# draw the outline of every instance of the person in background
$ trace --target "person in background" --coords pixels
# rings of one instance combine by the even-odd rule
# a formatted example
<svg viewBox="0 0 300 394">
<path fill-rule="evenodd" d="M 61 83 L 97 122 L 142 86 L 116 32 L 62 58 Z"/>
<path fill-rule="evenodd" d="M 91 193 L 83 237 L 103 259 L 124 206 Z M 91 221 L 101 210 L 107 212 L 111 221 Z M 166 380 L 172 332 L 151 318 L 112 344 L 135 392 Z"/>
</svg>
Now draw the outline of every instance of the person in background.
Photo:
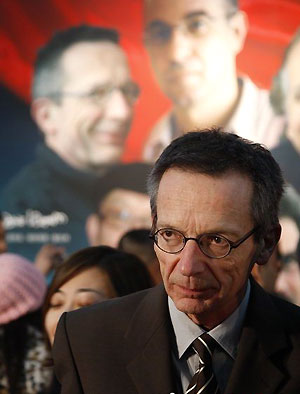
<svg viewBox="0 0 300 394">
<path fill-rule="evenodd" d="M 129 231 L 122 236 L 120 240 L 118 245 L 118 249 L 135 255 L 144 263 L 151 275 L 154 284 L 158 284 L 161 283 L 162 279 L 158 260 L 154 250 L 154 245 L 153 240 L 149 237 L 150 229 L 135 229 Z"/>
<path fill-rule="evenodd" d="M 300 29 L 298 29 L 285 51 L 283 58 L 282 64 L 279 71 L 273 80 L 271 91 L 271 101 L 275 111 L 279 114 L 284 114 L 286 118 L 286 122 L 283 135 L 279 143 L 272 151 L 272 153 L 282 169 L 285 180 L 294 187 L 296 191 L 300 194 L 300 178 L 299 174 L 300 162 L 300 84 L 300 74 L 299 70 L 300 58 Z"/>
<path fill-rule="evenodd" d="M 58 267 L 46 294 L 43 310 L 44 320 L 44 324 L 48 339 L 52 345 L 58 321 L 63 312 L 74 310 L 82 307 L 98 303 L 105 300 L 126 295 L 151 287 L 153 284 L 149 274 L 140 259 L 132 254 L 126 253 L 107 246 L 96 246 L 82 249 L 72 255 Z"/>
<path fill-rule="evenodd" d="M 275 116 L 270 104 L 268 92 L 259 88 L 246 76 L 237 75 L 236 58 L 243 48 L 248 28 L 247 14 L 240 10 L 238 0 L 197 0 L 193 1 L 173 0 L 144 0 L 144 43 L 149 55 L 156 79 L 161 89 L 172 102 L 172 109 L 161 118 L 151 131 L 144 148 L 144 159 L 151 162 L 155 161 L 163 149 L 176 137 L 187 131 L 214 126 L 226 126 L 227 130 L 232 131 L 247 139 L 265 144 L 271 149 L 278 141 L 282 126 L 282 119 Z"/>
<path fill-rule="evenodd" d="M 106 246 L 96 246 L 82 249 L 74 253 L 59 266 L 58 266 L 45 298 L 43 309 L 44 328 L 46 333 L 48 348 L 53 345 L 54 337 L 58 321 L 62 313 L 95 304 L 111 298 L 119 297 L 154 286 L 147 270 L 139 259 L 135 255 L 119 251 L 113 248 Z M 48 364 L 52 372 L 52 381 L 47 390 L 47 394 L 56 394 L 60 393 L 60 386 L 53 374 L 53 364 L 50 358 Z M 112 325 L 117 324 L 117 320 L 111 320 Z M 88 335 L 88 331 L 82 333 L 82 335 Z"/>
<path fill-rule="evenodd" d="M 254 279 L 268 292 L 272 294 L 276 294 L 276 283 L 280 274 L 282 267 L 282 256 L 277 245 L 268 261 L 265 265 L 259 265 L 255 264 L 252 269 L 251 273 Z"/>
<path fill-rule="evenodd" d="M 119 44 L 119 33 L 112 29 L 86 25 L 79 25 L 57 32 L 39 51 L 35 62 L 33 75 L 31 113 L 43 136 L 43 141 L 37 148 L 36 160 L 20 171 L 3 190 L 2 205 L 7 234 L 7 239 L 11 249 L 32 259 L 41 245 L 47 243 L 62 244 L 69 253 L 87 245 L 84 229 L 84 223 L 87 216 L 95 210 L 104 186 L 103 176 L 109 172 L 110 168 L 120 164 L 126 138 L 130 128 L 133 115 L 134 104 L 139 96 L 139 88 L 131 76 L 126 55 Z"/>
<path fill-rule="evenodd" d="M 86 222 L 86 231 L 89 244 L 93 246 L 100 245 L 106 245 L 116 247 L 121 237 L 128 231 L 134 229 L 147 228 L 151 228 L 151 216 L 149 199 L 146 189 L 146 180 L 152 167 L 144 163 L 131 163 L 110 173 L 110 179 L 106 181 L 106 192 L 98 203 L 97 210 L 89 215 Z"/>
<path fill-rule="evenodd" d="M 282 228 L 282 235 L 279 244 L 280 250 L 282 257 L 282 269 L 278 277 L 275 285 L 275 289 L 277 293 L 300 307 L 300 231 L 299 222 L 297 223 L 291 216 L 281 216 L 280 221 Z"/>
<path fill-rule="evenodd" d="M 153 225 L 151 230 L 164 284 L 129 296 L 105 301 L 97 306 L 63 314 L 57 328 L 53 351 L 56 375 L 62 386 L 61 393 L 102 394 L 111 393 L 134 394 L 181 393 L 217 393 L 262 394 L 297 393 L 300 389 L 299 361 L 300 351 L 300 308 L 266 292 L 250 277 L 253 264 L 266 265 L 279 239 L 281 231 L 278 216 L 279 202 L 283 192 L 283 180 L 280 168 L 268 150 L 259 144 L 250 142 L 219 127 L 185 134 L 171 142 L 156 162 L 148 180 Z M 118 324 L 112 326 L 111 321 L 118 316 Z M 83 330 L 88 330 L 89 335 L 82 336 Z"/>
<path fill-rule="evenodd" d="M 1 394 L 44 394 L 44 390 L 49 384 L 51 377 L 48 370 L 43 367 L 44 362 L 48 359 L 49 355 L 44 340 L 41 314 L 39 309 L 43 303 L 46 290 L 46 285 L 44 277 L 35 267 L 34 264 L 20 256 L 9 253 L 2 253 L 0 256 L 0 315 L 0 390 Z"/>
</svg>

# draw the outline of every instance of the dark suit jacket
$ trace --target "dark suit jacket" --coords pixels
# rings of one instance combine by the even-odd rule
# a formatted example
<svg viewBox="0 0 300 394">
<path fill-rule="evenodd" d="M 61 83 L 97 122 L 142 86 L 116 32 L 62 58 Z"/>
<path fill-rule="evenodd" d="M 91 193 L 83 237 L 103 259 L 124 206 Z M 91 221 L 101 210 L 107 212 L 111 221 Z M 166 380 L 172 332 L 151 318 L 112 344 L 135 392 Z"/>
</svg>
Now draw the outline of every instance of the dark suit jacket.
<svg viewBox="0 0 300 394">
<path fill-rule="evenodd" d="M 162 286 L 106 302 L 63 315 L 58 328 L 54 348 L 55 371 L 62 386 L 62 394 L 162 394 L 179 393 L 176 389 L 170 349 L 173 332 L 169 317 L 166 294 Z M 252 282 L 250 301 L 241 335 L 237 357 L 226 390 L 226 394 L 300 394 L 300 308 L 267 294 L 256 284 Z"/>
</svg>

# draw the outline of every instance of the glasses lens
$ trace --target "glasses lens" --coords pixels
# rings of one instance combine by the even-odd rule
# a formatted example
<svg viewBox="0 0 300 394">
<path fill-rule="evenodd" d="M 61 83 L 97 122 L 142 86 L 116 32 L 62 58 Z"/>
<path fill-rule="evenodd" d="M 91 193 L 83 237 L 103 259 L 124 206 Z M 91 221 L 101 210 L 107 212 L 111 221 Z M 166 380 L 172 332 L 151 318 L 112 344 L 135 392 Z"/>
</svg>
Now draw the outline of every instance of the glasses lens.
<svg viewBox="0 0 300 394">
<path fill-rule="evenodd" d="M 114 88 L 110 85 L 104 85 L 100 87 L 99 87 L 88 94 L 86 96 L 90 98 L 94 103 L 102 105 L 109 96 L 113 90 Z M 81 96 L 84 97 L 84 95 Z"/>
<path fill-rule="evenodd" d="M 175 230 L 171 229 L 162 229 L 157 232 L 155 237 L 155 241 L 158 247 L 164 251 L 171 253 L 175 253 L 179 251 L 183 248 L 184 244 L 184 236 L 179 232 Z"/>
<path fill-rule="evenodd" d="M 229 253 L 230 249 L 230 245 L 228 241 L 223 237 L 219 235 L 215 234 L 204 234 L 199 238 L 198 242 L 199 246 L 204 253 L 208 256 L 211 257 L 220 258 L 225 256 Z"/>
<path fill-rule="evenodd" d="M 163 45 L 167 43 L 170 39 L 172 32 L 172 27 L 169 25 L 165 23 L 161 22 L 155 22 L 145 30 L 145 41 L 146 45 Z"/>
<path fill-rule="evenodd" d="M 134 82 L 129 82 L 121 88 L 122 92 L 124 95 L 126 99 L 130 104 L 134 104 L 138 98 L 140 93 L 140 89 L 138 85 Z"/>
</svg>

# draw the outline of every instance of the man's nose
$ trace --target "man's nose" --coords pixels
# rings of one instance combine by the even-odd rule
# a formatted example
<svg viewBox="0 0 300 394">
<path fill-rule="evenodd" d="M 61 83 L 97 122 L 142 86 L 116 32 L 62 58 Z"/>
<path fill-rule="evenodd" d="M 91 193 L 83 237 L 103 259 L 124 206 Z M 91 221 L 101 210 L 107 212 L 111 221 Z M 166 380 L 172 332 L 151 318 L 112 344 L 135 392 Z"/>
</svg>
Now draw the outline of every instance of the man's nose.
<svg viewBox="0 0 300 394">
<path fill-rule="evenodd" d="M 128 102 L 122 91 L 116 88 L 111 94 L 106 105 L 106 114 L 111 118 L 116 119 L 125 120 L 131 117 L 132 113 L 132 107 Z"/>
<path fill-rule="evenodd" d="M 167 50 L 170 62 L 178 63 L 179 64 L 184 62 L 189 57 L 191 50 L 191 38 L 187 36 L 187 34 L 179 29 L 180 28 L 174 28 L 174 29 L 170 38 Z"/>
<path fill-rule="evenodd" d="M 185 276 L 194 276 L 201 273 L 207 269 L 207 263 L 208 257 L 203 254 L 198 245 L 194 240 L 189 240 L 180 254 L 180 258 L 178 264 L 181 274 Z"/>
</svg>

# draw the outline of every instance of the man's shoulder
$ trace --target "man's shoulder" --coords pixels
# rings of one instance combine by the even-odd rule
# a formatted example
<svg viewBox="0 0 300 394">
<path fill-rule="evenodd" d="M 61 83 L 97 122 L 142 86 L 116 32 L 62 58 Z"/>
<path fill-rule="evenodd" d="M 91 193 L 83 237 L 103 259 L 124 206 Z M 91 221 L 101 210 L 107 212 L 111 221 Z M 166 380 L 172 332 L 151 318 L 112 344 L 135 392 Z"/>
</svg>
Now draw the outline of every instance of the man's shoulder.
<svg viewBox="0 0 300 394">
<path fill-rule="evenodd" d="M 300 339 L 300 307 L 285 300 L 276 295 L 272 295 L 265 292 L 255 281 L 251 281 L 251 293 L 250 297 L 247 317 L 252 323 L 260 329 L 263 327 L 279 330 L 283 329 L 285 331 L 297 335 Z"/>
<path fill-rule="evenodd" d="M 46 188 L 49 183 L 48 180 L 47 172 L 44 167 L 39 165 L 38 161 L 34 161 L 23 168 L 15 175 L 3 189 L 2 197 L 2 201 L 4 209 L 11 209 L 15 208 L 20 200 L 25 201 L 28 199 L 32 199 L 36 200 L 41 193 L 43 193 L 45 185 Z"/>
<path fill-rule="evenodd" d="M 300 328 L 300 307 L 294 304 L 275 295 L 271 295 L 272 300 L 279 312 L 282 317 L 284 324 L 289 326 L 292 327 L 296 327 Z M 299 338 L 300 336 L 300 329 L 299 331 Z"/>
<path fill-rule="evenodd" d="M 52 172 L 47 158 L 49 149 L 43 144 L 41 144 L 37 147 L 35 159 L 24 167 L 20 168 L 19 172 L 13 177 L 7 185 L 6 188 L 7 191 L 14 191 L 29 185 L 31 186 L 35 184 L 39 186 L 48 182 L 48 179 Z"/>
<path fill-rule="evenodd" d="M 156 286 L 156 287 L 140 291 L 129 295 L 108 300 L 91 306 L 67 313 L 66 318 L 66 328 L 72 331 L 80 332 L 83 328 L 87 326 L 91 327 L 92 331 L 105 330 L 113 331 L 124 330 L 129 324 L 135 314 L 139 314 L 139 309 L 147 315 L 146 311 L 150 308 L 152 303 L 154 309 L 156 308 L 155 304 L 160 304 L 165 294 L 162 286 Z M 112 324 L 112 318 L 119 320 L 117 325 Z"/>
</svg>

